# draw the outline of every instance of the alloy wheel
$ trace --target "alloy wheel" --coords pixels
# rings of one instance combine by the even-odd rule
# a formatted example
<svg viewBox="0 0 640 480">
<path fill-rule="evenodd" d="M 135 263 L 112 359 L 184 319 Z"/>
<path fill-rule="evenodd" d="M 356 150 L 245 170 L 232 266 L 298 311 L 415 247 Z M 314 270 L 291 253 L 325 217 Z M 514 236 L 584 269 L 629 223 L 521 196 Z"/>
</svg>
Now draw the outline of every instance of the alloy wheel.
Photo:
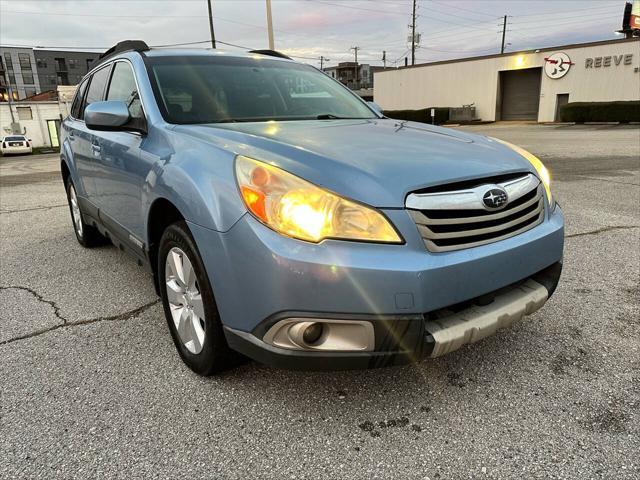
<svg viewBox="0 0 640 480">
<path fill-rule="evenodd" d="M 166 293 L 173 321 L 180 340 L 191 354 L 199 354 L 203 348 L 205 337 L 205 316 L 203 300 L 199 289 L 195 271 L 191 262 L 186 253 L 178 247 L 173 247 L 168 253 L 165 260 L 165 273 Z"/>
<path fill-rule="evenodd" d="M 82 219 L 74 186 L 72 184 L 69 189 L 69 195 L 71 207 L 72 216 L 75 229 L 78 236 L 82 239 L 83 233 L 83 228 Z"/>
</svg>

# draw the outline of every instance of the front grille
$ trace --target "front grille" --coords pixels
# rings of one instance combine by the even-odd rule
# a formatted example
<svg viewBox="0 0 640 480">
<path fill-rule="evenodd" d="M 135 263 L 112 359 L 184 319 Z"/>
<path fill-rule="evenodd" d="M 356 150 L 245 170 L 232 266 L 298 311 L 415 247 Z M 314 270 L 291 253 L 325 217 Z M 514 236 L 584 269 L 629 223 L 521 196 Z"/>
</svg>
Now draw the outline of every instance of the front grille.
<svg viewBox="0 0 640 480">
<path fill-rule="evenodd" d="M 427 194 L 415 193 L 408 196 L 406 204 L 428 250 L 434 252 L 444 252 L 474 247 L 502 240 L 524 232 L 540 224 L 544 219 L 544 198 L 542 185 L 534 175 L 526 174 L 515 179 L 496 184 L 486 183 L 470 189 L 442 191 Z M 487 211 L 482 202 L 482 194 L 496 185 L 504 189 L 508 196 L 508 204 L 499 211 Z"/>
</svg>

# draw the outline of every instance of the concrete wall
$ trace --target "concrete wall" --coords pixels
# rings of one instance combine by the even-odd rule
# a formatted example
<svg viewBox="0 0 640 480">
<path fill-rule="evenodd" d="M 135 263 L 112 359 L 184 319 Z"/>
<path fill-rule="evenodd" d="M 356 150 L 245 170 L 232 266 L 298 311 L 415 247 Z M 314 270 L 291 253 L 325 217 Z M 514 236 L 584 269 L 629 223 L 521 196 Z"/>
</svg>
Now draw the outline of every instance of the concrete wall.
<svg viewBox="0 0 640 480">
<path fill-rule="evenodd" d="M 42 147 L 51 146 L 50 136 L 48 130 L 47 120 L 60 120 L 68 115 L 68 107 L 71 105 L 55 101 L 48 102 L 14 102 L 12 106 L 15 119 L 20 125 L 20 133 L 24 133 L 27 137 L 32 139 L 32 143 L 34 147 Z M 0 103 L 0 136 L 11 134 L 11 115 L 8 103 Z M 22 108 L 27 107 L 31 108 L 32 120 L 19 120 L 17 108 Z"/>
<path fill-rule="evenodd" d="M 559 47 L 552 49 L 460 61 L 442 62 L 422 66 L 375 72 L 374 99 L 383 109 L 414 109 L 430 107 L 454 107 L 475 102 L 477 116 L 484 120 L 492 121 L 499 119 L 500 106 L 499 87 L 499 71 L 539 67 L 545 67 L 545 58 L 555 52 L 566 52 L 574 63 L 566 75 L 559 79 L 551 79 L 542 73 L 538 122 L 554 121 L 557 94 L 568 93 L 570 102 L 591 101 L 640 100 L 640 39 L 634 39 L 579 46 Z M 610 59 L 610 66 L 585 67 L 588 58 L 618 57 L 623 54 L 623 60 L 616 66 L 614 59 Z M 631 56 L 625 65 L 625 55 Z"/>
</svg>

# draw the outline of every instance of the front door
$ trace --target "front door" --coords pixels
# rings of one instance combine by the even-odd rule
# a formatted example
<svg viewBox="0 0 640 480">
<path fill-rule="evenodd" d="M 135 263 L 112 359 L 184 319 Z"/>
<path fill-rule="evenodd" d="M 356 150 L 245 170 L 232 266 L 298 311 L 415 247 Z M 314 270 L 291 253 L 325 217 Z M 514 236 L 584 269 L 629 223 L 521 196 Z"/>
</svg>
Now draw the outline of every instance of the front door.
<svg viewBox="0 0 640 480">
<path fill-rule="evenodd" d="M 100 132 L 100 171 L 96 178 L 96 187 L 101 216 L 105 222 L 116 222 L 115 229 L 124 229 L 125 240 L 130 240 L 129 235 L 133 235 L 140 241 L 145 238 L 143 229 L 144 221 L 142 214 L 142 195 L 144 182 L 152 165 L 141 159 L 141 150 L 147 138 L 136 132 L 120 131 Z M 131 65 L 126 61 L 117 61 L 114 66 L 106 97 L 110 101 L 124 101 L 128 106 L 131 119 L 141 120 L 145 118 Z"/>
</svg>

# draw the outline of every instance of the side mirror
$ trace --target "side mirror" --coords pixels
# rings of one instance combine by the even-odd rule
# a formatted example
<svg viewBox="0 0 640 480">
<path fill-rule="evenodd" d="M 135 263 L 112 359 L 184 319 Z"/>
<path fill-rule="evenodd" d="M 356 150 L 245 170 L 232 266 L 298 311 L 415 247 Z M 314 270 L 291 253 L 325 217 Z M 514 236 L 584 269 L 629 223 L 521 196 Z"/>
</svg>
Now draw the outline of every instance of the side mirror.
<svg viewBox="0 0 640 480">
<path fill-rule="evenodd" d="M 95 102 L 86 107 L 84 114 L 84 119 L 88 129 L 105 131 L 132 130 L 125 127 L 130 120 L 130 116 L 129 111 L 125 102 L 119 101 L 102 101 Z"/>
<path fill-rule="evenodd" d="M 376 103 L 372 101 L 367 101 L 367 103 L 371 109 L 372 108 L 378 115 L 383 116 L 383 111 L 381 107 Z"/>
</svg>

